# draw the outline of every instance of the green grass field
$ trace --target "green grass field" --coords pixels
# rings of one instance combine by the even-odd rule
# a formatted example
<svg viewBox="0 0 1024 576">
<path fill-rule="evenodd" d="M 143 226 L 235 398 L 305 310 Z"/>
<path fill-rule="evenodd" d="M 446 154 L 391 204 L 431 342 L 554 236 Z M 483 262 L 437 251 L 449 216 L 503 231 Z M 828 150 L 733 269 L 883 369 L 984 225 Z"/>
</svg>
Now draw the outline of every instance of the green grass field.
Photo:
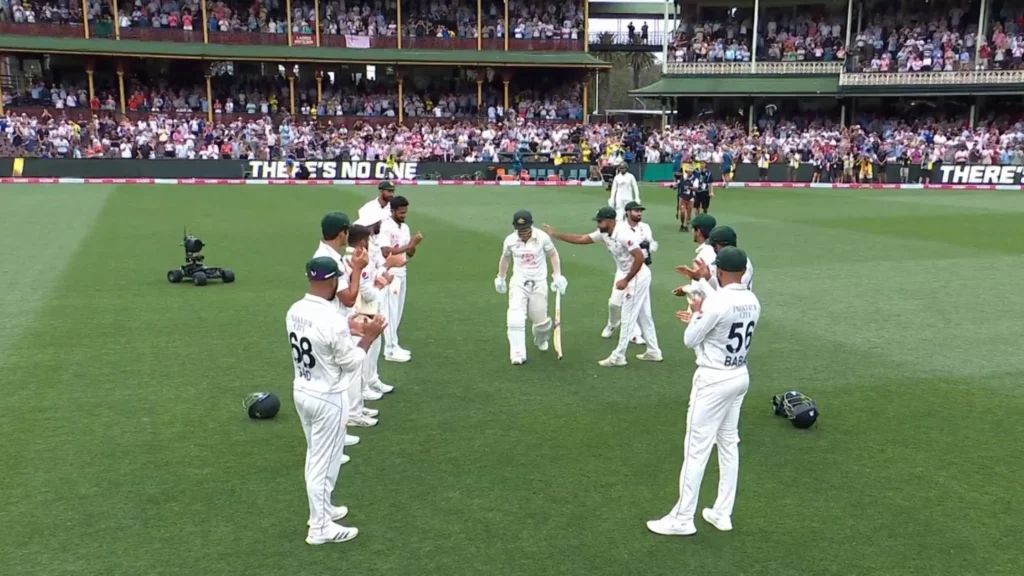
<svg viewBox="0 0 1024 576">
<path fill-rule="evenodd" d="M 698 518 L 698 536 L 679 540 L 648 534 L 643 522 L 666 514 L 676 497 L 693 354 L 682 347 L 674 266 L 693 259 L 693 239 L 677 231 L 670 190 L 646 189 L 647 216 L 662 247 L 654 262 L 654 310 L 666 362 L 606 370 L 596 365 L 614 345 L 600 338 L 614 266 L 604 247 L 559 245 L 570 286 L 563 303 L 565 360 L 535 352 L 526 366 L 510 367 L 504 326 L 506 301 L 491 285 L 512 212 L 523 206 L 560 230 L 586 232 L 606 193 L 596 188 L 407 187 L 411 227 L 426 237 L 410 269 L 410 289 L 402 342 L 415 356 L 409 365 L 381 364 L 382 377 L 398 390 L 377 404 L 382 422 L 352 448 L 337 491 L 361 534 L 354 542 L 313 548 L 305 544 L 304 441 L 291 401 L 291 365 L 283 320 L 287 307 L 304 293 L 303 265 L 317 246 L 319 217 L 331 210 L 354 212 L 375 193 L 373 187 L 26 186 L 0 186 L 0 219 L 5 239 L 0 256 L 0 373 L 5 397 L 0 419 L 0 573 L 5 576 L 312 575 L 781 575 L 914 575 L 1021 574 L 1024 570 L 1023 462 L 1019 443 L 1024 437 L 1024 194 L 1017 192 L 738 189 L 719 193 L 711 209 L 722 224 L 734 225 L 757 270 L 755 286 L 764 307 L 750 361 L 752 384 L 741 419 L 742 461 L 734 533 L 718 533 Z M 182 226 L 206 240 L 208 262 L 236 270 L 235 285 L 169 285 L 164 273 L 180 263 Z M 771 413 L 770 397 L 795 388 L 817 399 L 823 415 L 816 430 L 799 431 Z M 285 405 L 274 421 L 250 422 L 240 406 L 246 392 L 277 391 Z M 713 457 L 701 502 L 711 504 L 717 481 Z"/>
</svg>

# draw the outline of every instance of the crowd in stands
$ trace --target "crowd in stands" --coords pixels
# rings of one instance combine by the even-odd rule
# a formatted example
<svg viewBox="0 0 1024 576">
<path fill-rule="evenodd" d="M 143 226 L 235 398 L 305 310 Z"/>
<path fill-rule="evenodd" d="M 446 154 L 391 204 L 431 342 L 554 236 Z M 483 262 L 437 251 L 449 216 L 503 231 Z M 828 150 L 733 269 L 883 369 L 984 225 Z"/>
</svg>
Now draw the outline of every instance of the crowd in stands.
<svg viewBox="0 0 1024 576">
<path fill-rule="evenodd" d="M 739 163 L 755 163 L 764 156 L 774 162 L 813 162 L 852 154 L 880 164 L 901 161 L 1024 165 L 1024 121 L 993 120 L 969 129 L 963 119 L 924 118 L 912 121 L 901 118 L 866 118 L 847 127 L 817 117 L 760 120 L 751 132 L 744 121 L 699 119 L 659 131 L 609 123 L 552 122 L 511 117 L 490 121 L 469 118 L 445 122 L 416 117 L 405 125 L 356 123 L 347 126 L 329 119 L 287 118 L 276 122 L 266 115 L 238 116 L 208 124 L 203 114 L 172 115 L 153 113 L 136 120 L 115 121 L 113 115 L 100 113 L 81 124 L 47 112 L 34 116 L 11 109 L 0 120 L 0 152 L 46 157 L 195 158 L 271 159 L 275 158 L 377 160 L 392 154 L 409 161 L 440 160 L 459 162 L 489 162 L 524 145 L 539 153 L 559 154 L 577 161 L 594 161 L 608 145 L 627 143 L 627 160 L 643 162 L 720 162 L 727 152 Z"/>
<path fill-rule="evenodd" d="M 11 22 L 21 24 L 52 24 L 79 25 L 83 22 L 82 3 L 69 0 L 41 1 L 35 0 L 3 0 L 0 4 L 0 22 Z M 99 4 L 90 4 L 91 11 L 98 8 Z"/>
</svg>

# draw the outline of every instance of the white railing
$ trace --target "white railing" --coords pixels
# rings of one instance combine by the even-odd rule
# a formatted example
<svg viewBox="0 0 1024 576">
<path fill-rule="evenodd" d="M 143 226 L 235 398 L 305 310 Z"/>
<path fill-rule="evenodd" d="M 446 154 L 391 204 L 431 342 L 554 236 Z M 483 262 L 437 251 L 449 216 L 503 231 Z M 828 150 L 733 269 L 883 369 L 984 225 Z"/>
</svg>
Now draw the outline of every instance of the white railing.
<svg viewBox="0 0 1024 576">
<path fill-rule="evenodd" d="M 667 74 L 674 75 L 728 75 L 751 74 L 817 74 L 821 75 L 838 74 L 842 71 L 843 66 L 842 62 L 802 61 L 795 62 L 757 62 L 753 64 L 746 62 L 727 62 L 667 63 Z"/>
<path fill-rule="evenodd" d="M 884 73 L 865 72 L 861 73 L 843 73 L 840 77 L 840 86 L 898 86 L 903 85 L 930 86 L 974 84 L 1024 84 L 1024 70 L 984 70 L 980 71 L 943 71 Z"/>
</svg>

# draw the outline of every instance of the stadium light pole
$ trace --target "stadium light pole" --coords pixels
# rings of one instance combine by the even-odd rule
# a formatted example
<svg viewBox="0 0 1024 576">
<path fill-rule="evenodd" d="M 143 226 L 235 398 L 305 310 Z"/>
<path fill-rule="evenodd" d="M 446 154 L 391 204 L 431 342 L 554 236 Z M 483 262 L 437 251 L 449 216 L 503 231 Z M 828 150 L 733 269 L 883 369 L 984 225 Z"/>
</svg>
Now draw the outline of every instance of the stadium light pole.
<svg viewBox="0 0 1024 576">
<path fill-rule="evenodd" d="M 757 49 L 759 14 L 759 0 L 755 0 L 754 5 L 754 14 L 751 53 L 751 73 L 756 73 Z"/>
</svg>

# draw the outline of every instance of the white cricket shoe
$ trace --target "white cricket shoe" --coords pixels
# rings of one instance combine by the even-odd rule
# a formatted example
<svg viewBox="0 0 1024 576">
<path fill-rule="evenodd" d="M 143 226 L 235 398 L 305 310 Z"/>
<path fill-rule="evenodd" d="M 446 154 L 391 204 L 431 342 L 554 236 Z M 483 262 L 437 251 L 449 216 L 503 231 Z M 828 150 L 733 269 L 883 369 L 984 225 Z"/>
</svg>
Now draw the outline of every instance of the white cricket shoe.
<svg viewBox="0 0 1024 576">
<path fill-rule="evenodd" d="M 644 345 L 647 343 L 646 342 L 640 334 L 636 334 L 631 338 L 631 342 L 638 345 Z"/>
<path fill-rule="evenodd" d="M 725 532 L 731 531 L 733 528 L 730 517 L 720 513 L 711 508 L 706 508 L 702 510 L 702 517 L 706 521 L 719 530 Z"/>
<path fill-rule="evenodd" d="M 406 351 L 399 351 L 402 349 L 393 349 L 385 351 L 384 357 L 385 361 L 400 363 L 405 363 L 411 361 L 411 355 Z"/>
<path fill-rule="evenodd" d="M 526 359 L 522 357 L 511 358 L 511 364 L 514 365 L 521 365 L 525 363 Z"/>
<path fill-rule="evenodd" d="M 347 423 L 347 426 L 352 427 L 372 427 L 378 425 L 378 420 L 364 415 L 361 412 L 350 416 Z"/>
<path fill-rule="evenodd" d="M 351 459 L 350 455 L 344 454 L 343 454 L 340 460 L 341 464 L 343 465 L 348 463 Z"/>
<path fill-rule="evenodd" d="M 373 418 L 377 418 L 379 414 L 379 410 L 370 408 L 364 406 L 361 411 L 363 415 Z"/>
<path fill-rule="evenodd" d="M 349 509 L 345 506 L 332 506 L 330 512 L 332 521 L 340 520 L 346 517 L 349 513 Z M 311 523 L 307 520 L 307 526 Z"/>
<path fill-rule="evenodd" d="M 368 386 L 366 390 L 363 391 L 363 399 L 366 401 L 373 401 L 380 400 L 384 395 L 376 391 L 372 387 Z"/>
<path fill-rule="evenodd" d="M 403 356 L 407 356 L 411 358 L 411 352 L 408 350 L 396 345 L 392 349 L 394 353 Z"/>
<path fill-rule="evenodd" d="M 605 367 L 617 367 L 626 366 L 627 362 L 625 358 L 617 358 L 613 356 L 609 356 L 609 357 L 603 360 L 599 361 L 599 365 Z"/>
<path fill-rule="evenodd" d="M 319 545 L 327 543 L 336 543 L 345 542 L 354 539 L 358 534 L 358 529 L 353 527 L 347 527 L 332 523 L 324 530 L 315 532 L 310 531 L 305 540 L 307 544 L 314 545 Z"/>
<path fill-rule="evenodd" d="M 547 351 L 549 348 L 549 340 L 547 337 L 541 338 L 536 338 L 535 336 L 534 340 L 536 347 L 541 351 Z"/>
<path fill-rule="evenodd" d="M 379 380 L 369 385 L 369 388 L 381 394 L 387 394 L 393 392 L 395 388 L 394 386 L 386 384 Z"/>
<path fill-rule="evenodd" d="M 659 354 L 657 355 L 653 354 L 650 352 L 645 352 L 642 354 L 638 354 L 636 357 L 638 360 L 650 362 L 663 362 L 663 356 Z"/>
<path fill-rule="evenodd" d="M 613 336 L 615 332 L 617 327 L 609 325 L 606 325 L 601 334 L 601 337 L 607 339 Z"/>
<path fill-rule="evenodd" d="M 693 521 L 686 522 L 680 521 L 675 519 L 669 515 L 657 520 L 648 521 L 646 525 L 649 531 L 657 534 L 669 536 L 687 536 L 695 534 L 697 530 Z"/>
<path fill-rule="evenodd" d="M 346 434 L 344 438 L 344 446 L 350 446 L 354 445 L 359 444 L 360 438 L 357 436 Z"/>
</svg>

